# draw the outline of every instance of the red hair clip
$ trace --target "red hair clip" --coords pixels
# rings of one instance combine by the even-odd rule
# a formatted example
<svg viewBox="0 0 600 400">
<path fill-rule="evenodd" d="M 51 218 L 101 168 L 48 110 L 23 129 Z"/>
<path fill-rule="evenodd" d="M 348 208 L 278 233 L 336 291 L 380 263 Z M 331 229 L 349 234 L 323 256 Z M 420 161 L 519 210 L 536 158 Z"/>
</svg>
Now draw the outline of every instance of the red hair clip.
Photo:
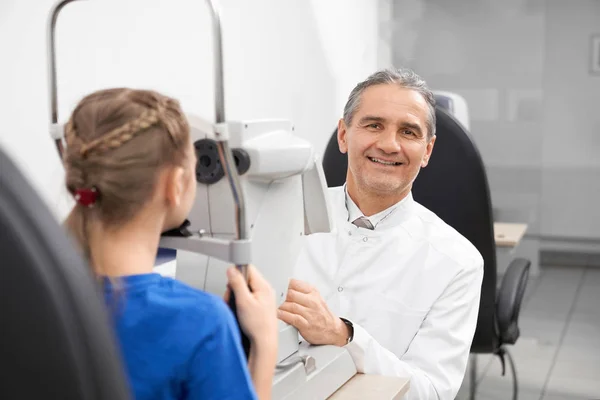
<svg viewBox="0 0 600 400">
<path fill-rule="evenodd" d="M 93 187 L 89 189 L 77 189 L 75 192 L 75 200 L 80 204 L 84 206 L 91 207 L 96 203 L 98 193 L 97 188 Z"/>
</svg>

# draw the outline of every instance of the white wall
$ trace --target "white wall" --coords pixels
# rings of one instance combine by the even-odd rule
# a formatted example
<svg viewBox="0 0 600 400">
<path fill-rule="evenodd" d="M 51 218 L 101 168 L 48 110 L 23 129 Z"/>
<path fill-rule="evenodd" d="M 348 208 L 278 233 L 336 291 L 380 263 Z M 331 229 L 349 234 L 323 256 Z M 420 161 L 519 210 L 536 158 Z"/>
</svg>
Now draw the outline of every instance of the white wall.
<svg viewBox="0 0 600 400">
<path fill-rule="evenodd" d="M 310 140 L 321 154 L 336 124 L 347 96 L 354 85 L 378 67 L 378 2 L 370 0 L 291 0 L 287 1 L 267 0 L 222 0 L 225 64 L 226 115 L 229 119 L 288 118 L 294 121 L 297 133 Z M 109 86 L 124 86 L 153 88 L 179 98 L 186 110 L 214 120 L 212 42 L 209 14 L 204 1 L 177 0 L 103 0 L 78 2 L 68 5 L 60 15 L 57 32 L 58 54 L 59 118 L 64 121 L 78 100 L 90 91 Z M 18 163 L 59 217 L 67 212 L 70 201 L 62 187 L 62 169 L 48 132 L 49 106 L 47 93 L 46 20 L 52 0 L 3 0 L 0 4 L 0 116 L 3 123 L 0 135 L 0 143 Z"/>
<path fill-rule="evenodd" d="M 600 33 L 600 0 L 506 0 L 502 1 L 486 0 L 397 0 L 394 4 L 394 63 L 413 67 L 434 89 L 454 91 L 463 95 L 469 104 L 472 134 L 483 156 L 491 186 L 493 205 L 498 219 L 510 222 L 527 222 L 529 236 L 558 239 L 568 238 L 574 244 L 578 241 L 600 241 L 600 213 L 597 209 L 600 199 L 599 161 L 600 147 L 600 117 L 597 110 L 600 99 L 600 76 L 589 76 L 590 35 Z"/>
<path fill-rule="evenodd" d="M 394 67 L 393 56 L 394 51 L 393 49 L 394 37 L 393 33 L 394 27 L 394 16 L 393 12 L 394 8 L 394 0 L 379 0 L 378 21 L 379 26 L 378 29 L 379 34 L 378 51 L 377 58 L 378 56 L 378 64 L 380 68 L 385 68 Z"/>
<path fill-rule="evenodd" d="M 548 236 L 572 239 L 589 238 L 600 240 L 600 135 L 600 75 L 590 74 L 591 49 L 591 35 L 600 35 L 600 0 L 580 0 L 573 2 L 562 0 L 548 0 L 546 15 L 546 42 L 544 84 L 543 130 L 542 163 L 543 167 L 541 220 L 543 233 Z"/>
</svg>

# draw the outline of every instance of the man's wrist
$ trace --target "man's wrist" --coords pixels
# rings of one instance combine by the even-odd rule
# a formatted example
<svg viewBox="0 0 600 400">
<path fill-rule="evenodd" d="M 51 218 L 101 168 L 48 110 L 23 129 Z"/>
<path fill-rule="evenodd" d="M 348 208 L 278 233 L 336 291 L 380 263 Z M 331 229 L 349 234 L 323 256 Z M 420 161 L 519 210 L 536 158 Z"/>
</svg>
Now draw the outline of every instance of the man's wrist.
<svg viewBox="0 0 600 400">
<path fill-rule="evenodd" d="M 339 331 L 338 338 L 336 345 L 342 347 L 350 343 L 353 337 L 353 326 L 351 322 L 344 318 L 338 317 L 339 325 L 338 323 L 339 328 L 338 331 Z"/>
</svg>

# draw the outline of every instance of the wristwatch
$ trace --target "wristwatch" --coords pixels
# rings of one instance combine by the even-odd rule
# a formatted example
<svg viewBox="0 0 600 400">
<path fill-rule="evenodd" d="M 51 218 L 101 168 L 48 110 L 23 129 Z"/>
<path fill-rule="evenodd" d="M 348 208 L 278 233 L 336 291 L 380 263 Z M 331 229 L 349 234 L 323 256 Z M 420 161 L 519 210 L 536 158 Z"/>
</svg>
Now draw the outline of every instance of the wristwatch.
<svg viewBox="0 0 600 400">
<path fill-rule="evenodd" d="M 354 332 L 354 328 L 352 322 L 342 317 L 340 317 L 340 318 L 348 328 L 349 332 L 349 334 L 346 345 L 347 344 L 348 344 L 353 340 Z"/>
</svg>

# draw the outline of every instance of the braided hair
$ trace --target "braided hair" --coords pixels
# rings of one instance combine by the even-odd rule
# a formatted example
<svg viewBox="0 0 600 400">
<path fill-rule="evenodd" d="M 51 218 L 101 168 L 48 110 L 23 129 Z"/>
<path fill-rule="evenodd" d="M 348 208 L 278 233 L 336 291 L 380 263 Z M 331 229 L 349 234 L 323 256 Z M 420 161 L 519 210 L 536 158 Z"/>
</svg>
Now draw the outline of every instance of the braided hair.
<svg viewBox="0 0 600 400">
<path fill-rule="evenodd" d="M 85 97 L 78 103 L 65 127 L 66 150 L 64 157 L 67 189 L 78 201 L 65 222 L 66 227 L 79 245 L 88 261 L 93 265 L 88 238 L 90 223 L 101 223 L 104 228 L 116 227 L 130 221 L 153 195 L 159 171 L 166 166 L 182 166 L 186 159 L 186 149 L 190 139 L 188 123 L 177 101 L 153 91 L 117 88 L 97 91 Z"/>
</svg>

